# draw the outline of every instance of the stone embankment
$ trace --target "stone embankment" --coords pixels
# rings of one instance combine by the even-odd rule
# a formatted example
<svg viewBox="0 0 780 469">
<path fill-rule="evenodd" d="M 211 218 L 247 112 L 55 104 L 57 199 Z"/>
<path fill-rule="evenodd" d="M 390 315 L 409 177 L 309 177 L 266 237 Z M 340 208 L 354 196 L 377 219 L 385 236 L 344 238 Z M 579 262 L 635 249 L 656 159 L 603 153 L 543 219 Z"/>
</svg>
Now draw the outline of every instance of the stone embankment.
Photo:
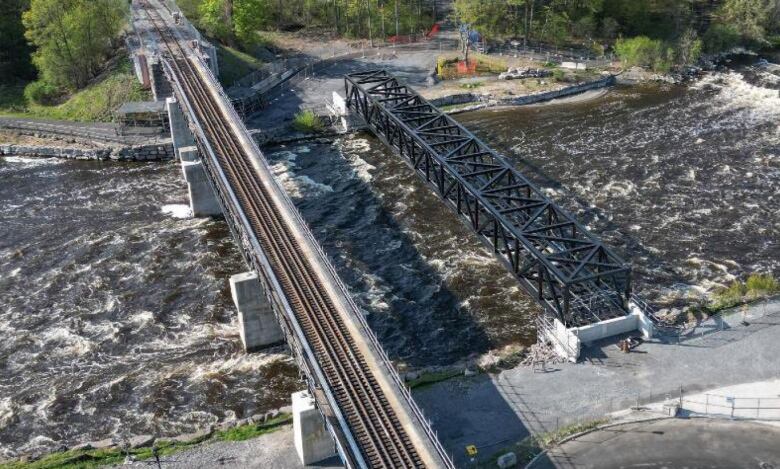
<svg viewBox="0 0 780 469">
<path fill-rule="evenodd" d="M 528 105 L 571 96 L 593 90 L 610 86 L 615 83 L 615 77 L 611 75 L 600 79 L 566 87 L 561 89 L 508 98 L 496 99 L 489 95 L 482 95 L 474 93 L 460 93 L 430 100 L 431 104 L 438 106 L 462 106 L 445 111 L 450 114 L 454 114 L 491 107 Z"/>
<path fill-rule="evenodd" d="M 127 161 L 153 161 L 170 160 L 174 158 L 174 152 L 172 144 L 168 143 L 137 145 L 121 147 L 85 148 L 74 148 L 54 146 L 6 144 L 0 144 L 0 156 L 52 157 L 82 160 L 104 160 Z"/>
</svg>

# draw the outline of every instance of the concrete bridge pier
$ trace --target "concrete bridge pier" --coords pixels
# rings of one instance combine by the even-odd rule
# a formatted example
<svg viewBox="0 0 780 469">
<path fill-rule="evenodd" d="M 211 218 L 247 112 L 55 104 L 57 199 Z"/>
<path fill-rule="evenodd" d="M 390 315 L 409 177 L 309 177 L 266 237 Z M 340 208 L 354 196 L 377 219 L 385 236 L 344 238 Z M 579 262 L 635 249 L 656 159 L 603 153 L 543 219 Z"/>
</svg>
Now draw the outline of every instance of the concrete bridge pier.
<svg viewBox="0 0 780 469">
<path fill-rule="evenodd" d="M 279 344 L 284 341 L 284 336 L 273 312 L 272 307 L 264 294 L 263 289 L 256 272 L 247 272 L 231 276 L 230 280 L 231 294 L 238 312 L 240 335 L 245 351 L 249 353 L 271 345 Z"/>
<path fill-rule="evenodd" d="M 174 149 L 177 154 L 181 148 L 195 145 L 195 140 L 188 126 L 183 113 L 175 97 L 170 97 L 166 99 L 166 109 L 168 116 L 171 131 L 171 135 Z"/>
<path fill-rule="evenodd" d="M 293 430 L 295 447 L 301 462 L 305 466 L 337 455 L 333 438 L 328 431 L 321 413 L 317 410 L 314 400 L 307 391 L 292 393 Z"/>
<path fill-rule="evenodd" d="M 188 186 L 188 191 L 191 211 L 194 217 L 199 217 L 218 216 L 222 215 L 222 210 L 218 200 L 210 183 L 208 177 L 198 156 L 198 152 L 196 146 L 186 146 L 178 149 L 183 174 Z"/>
</svg>

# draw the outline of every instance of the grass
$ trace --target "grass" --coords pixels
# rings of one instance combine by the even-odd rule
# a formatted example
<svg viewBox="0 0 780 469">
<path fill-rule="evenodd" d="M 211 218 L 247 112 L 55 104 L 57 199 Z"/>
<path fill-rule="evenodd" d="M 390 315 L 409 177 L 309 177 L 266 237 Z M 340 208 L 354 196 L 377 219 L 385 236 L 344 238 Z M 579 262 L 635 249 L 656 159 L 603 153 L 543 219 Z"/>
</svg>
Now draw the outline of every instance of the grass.
<svg viewBox="0 0 780 469">
<path fill-rule="evenodd" d="M 407 384 L 411 389 L 417 389 L 439 382 L 444 381 L 457 376 L 461 376 L 463 373 L 456 370 L 450 370 L 446 371 L 441 371 L 421 374 L 415 379 L 408 381 Z"/>
<path fill-rule="evenodd" d="M 594 420 L 562 427 L 555 431 L 536 435 L 532 435 L 508 447 L 503 448 L 492 455 L 487 461 L 480 463 L 478 467 L 489 468 L 493 468 L 497 467 L 497 459 L 502 455 L 510 451 L 515 453 L 518 459 L 519 467 L 522 467 L 543 451 L 551 448 L 557 445 L 565 439 L 573 435 L 594 429 L 609 422 L 607 418 Z"/>
<path fill-rule="evenodd" d="M 124 102 L 150 100 L 149 94 L 136 79 L 129 60 L 123 60 L 92 84 L 66 97 L 64 101 L 56 105 L 43 105 L 27 101 L 24 96 L 24 85 L 0 86 L 0 115 L 12 117 L 37 118 L 85 122 L 94 121 L 108 122 L 113 120 L 115 112 Z"/>
<path fill-rule="evenodd" d="M 482 54 L 474 53 L 469 55 L 469 62 L 476 61 L 475 74 L 482 75 L 492 75 L 499 74 L 507 70 L 507 63 L 504 59 L 499 59 Z M 437 58 L 437 75 L 443 80 L 461 78 L 471 73 L 462 74 L 458 72 L 457 68 L 458 64 L 461 60 L 461 57 L 457 55 L 442 55 Z"/>
<path fill-rule="evenodd" d="M 217 51 L 220 75 L 219 79 L 223 86 L 230 87 L 238 80 L 258 69 L 263 65 L 262 61 L 256 58 L 251 55 L 233 48 L 223 45 L 217 44 Z"/>
<path fill-rule="evenodd" d="M 113 464 L 121 464 L 128 453 L 136 460 L 147 460 L 152 458 L 154 454 L 152 446 L 125 451 L 120 448 L 115 448 L 95 450 L 74 450 L 51 454 L 33 462 L 17 461 L 0 464 L 0 469 L 91 469 Z M 158 455 L 165 456 L 176 453 L 206 442 L 229 441 L 242 441 L 275 431 L 292 421 L 291 414 L 282 414 L 261 424 L 248 424 L 217 432 L 209 437 L 185 443 L 181 443 L 164 440 L 154 443 Z"/>
<path fill-rule="evenodd" d="M 324 128 L 324 124 L 320 118 L 311 110 L 304 110 L 297 113 L 294 117 L 292 126 L 297 130 L 303 132 L 312 133 L 321 132 Z"/>
<path fill-rule="evenodd" d="M 477 81 L 478 82 L 473 82 L 463 83 L 459 86 L 462 88 L 467 89 L 475 89 L 485 85 L 484 84 L 483 82 Z"/>
<path fill-rule="evenodd" d="M 744 282 L 735 280 L 730 285 L 715 292 L 710 302 L 706 307 L 711 313 L 726 309 L 770 296 L 775 294 L 780 293 L 780 282 L 770 274 L 753 273 Z"/>
</svg>

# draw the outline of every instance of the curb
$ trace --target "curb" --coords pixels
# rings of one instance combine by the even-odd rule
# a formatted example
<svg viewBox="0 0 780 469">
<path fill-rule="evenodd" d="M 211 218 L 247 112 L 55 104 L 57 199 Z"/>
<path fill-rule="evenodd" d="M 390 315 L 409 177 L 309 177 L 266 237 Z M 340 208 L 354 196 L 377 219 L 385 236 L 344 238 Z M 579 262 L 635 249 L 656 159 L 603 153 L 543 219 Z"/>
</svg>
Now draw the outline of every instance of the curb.
<svg viewBox="0 0 780 469">
<path fill-rule="evenodd" d="M 571 435 L 556 443 L 555 446 L 556 447 L 583 436 L 597 431 L 630 424 L 639 423 L 645 423 L 676 418 L 677 417 L 664 416 L 659 417 L 652 417 L 630 421 L 610 423 L 603 425 L 581 432 Z M 545 449 L 536 456 L 524 466 L 524 469 L 532 469 L 532 466 L 544 455 L 548 453 L 549 449 Z"/>
</svg>

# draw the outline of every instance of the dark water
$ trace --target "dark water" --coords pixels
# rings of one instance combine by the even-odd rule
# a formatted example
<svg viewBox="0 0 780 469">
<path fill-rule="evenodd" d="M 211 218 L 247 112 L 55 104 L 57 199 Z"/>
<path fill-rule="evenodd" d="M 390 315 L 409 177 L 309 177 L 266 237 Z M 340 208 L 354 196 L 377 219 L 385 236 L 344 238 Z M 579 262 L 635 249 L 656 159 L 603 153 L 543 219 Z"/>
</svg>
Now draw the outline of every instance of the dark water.
<svg viewBox="0 0 780 469">
<path fill-rule="evenodd" d="M 295 365 L 282 354 L 243 355 L 227 280 L 230 275 L 246 269 L 223 222 L 176 218 L 187 215 L 186 196 L 180 170 L 174 165 L 107 164 L 46 159 L 0 158 L 0 349 L 0 455 L 39 451 L 86 440 L 148 433 L 162 435 L 185 433 L 222 419 L 245 416 L 287 404 L 289 393 L 299 387 Z"/>
<path fill-rule="evenodd" d="M 0 160 L 0 389 L 0 454 L 9 455 L 110 436 L 185 433 L 199 426 L 283 405 L 298 384 L 296 368 L 283 353 L 243 355 L 226 278 L 245 269 L 223 222 L 187 218 L 183 183 L 176 165 L 129 165 L 8 158 Z M 692 87 L 620 87 L 593 101 L 471 113 L 457 117 L 507 156 L 634 263 L 639 291 L 660 305 L 682 305 L 741 275 L 761 270 L 780 274 L 780 126 L 780 101 L 772 75 L 733 72 L 711 74 Z M 424 186 L 404 163 L 370 135 L 349 136 L 330 144 L 310 144 L 274 149 L 269 155 L 274 171 L 301 210 L 393 359 L 413 365 L 447 364 L 512 343 L 528 344 L 535 339 L 532 318 L 538 308 L 470 231 Z"/>
<path fill-rule="evenodd" d="M 637 87 L 613 89 L 606 97 L 576 105 L 549 105 L 464 115 L 460 120 L 503 151 L 518 166 L 589 224 L 592 230 L 620 249 L 635 267 L 638 290 L 659 305 L 683 305 L 739 277 L 755 272 L 780 273 L 780 98 L 778 77 L 749 71 L 709 74 L 691 87 Z"/>
</svg>

